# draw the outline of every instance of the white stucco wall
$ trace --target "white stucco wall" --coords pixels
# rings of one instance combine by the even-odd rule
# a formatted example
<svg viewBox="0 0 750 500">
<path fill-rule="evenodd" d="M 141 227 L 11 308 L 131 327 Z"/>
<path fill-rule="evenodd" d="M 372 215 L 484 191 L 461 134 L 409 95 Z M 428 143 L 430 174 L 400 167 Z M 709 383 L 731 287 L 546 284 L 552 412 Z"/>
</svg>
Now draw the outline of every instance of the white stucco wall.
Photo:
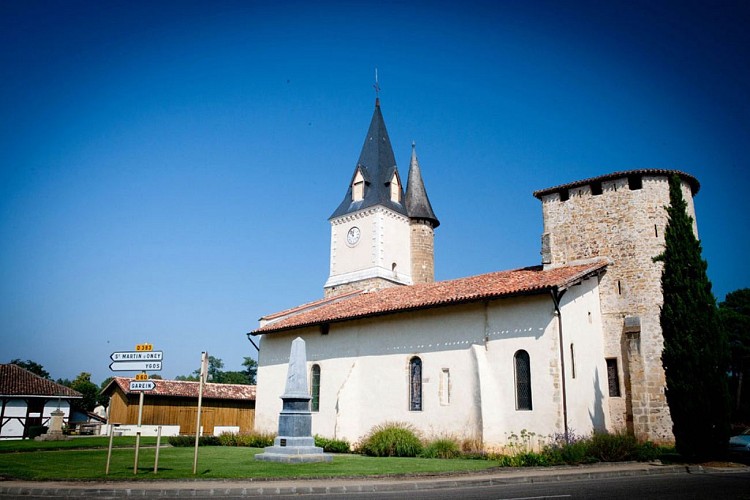
<svg viewBox="0 0 750 500">
<path fill-rule="evenodd" d="M 409 422 L 420 429 L 426 437 L 443 435 L 482 440 L 488 449 L 505 444 L 509 435 L 524 430 L 541 435 L 550 435 L 563 430 L 561 402 L 557 322 L 551 297 L 540 295 L 406 313 L 331 325 L 327 336 L 315 328 L 263 336 L 261 341 L 256 408 L 256 430 L 276 432 L 282 403 L 280 397 L 284 390 L 291 341 L 299 335 L 307 342 L 308 376 L 313 363 L 321 366 L 320 410 L 313 414 L 313 433 L 357 442 L 374 426 L 389 421 Z M 564 341 L 576 343 L 576 379 L 569 382 L 568 402 L 571 427 L 581 434 L 593 428 L 591 415 L 598 416 L 607 401 L 596 395 L 607 381 L 601 349 L 601 321 L 599 316 L 597 279 L 593 278 L 567 292 L 562 300 Z M 530 354 L 533 410 L 516 411 L 514 355 L 521 348 Z M 414 355 L 422 359 L 423 411 L 409 411 L 409 361 Z"/>
</svg>

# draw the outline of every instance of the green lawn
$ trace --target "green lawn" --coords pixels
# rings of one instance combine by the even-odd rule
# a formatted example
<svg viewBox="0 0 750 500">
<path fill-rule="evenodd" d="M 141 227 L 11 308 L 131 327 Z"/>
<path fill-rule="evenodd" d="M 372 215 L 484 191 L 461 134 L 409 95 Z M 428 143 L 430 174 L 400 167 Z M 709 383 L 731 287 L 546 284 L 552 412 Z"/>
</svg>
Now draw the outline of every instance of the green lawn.
<svg viewBox="0 0 750 500">
<path fill-rule="evenodd" d="M 155 448 L 141 448 L 139 456 L 139 471 L 137 475 L 133 475 L 134 457 L 134 448 L 118 448 L 113 450 L 109 476 L 105 475 L 107 451 L 105 438 L 103 448 L 90 449 L 99 438 L 79 438 L 80 441 L 91 439 L 86 449 L 63 449 L 40 451 L 22 451 L 0 453 L 0 477 L 8 479 L 57 480 L 136 479 L 142 480 L 200 478 L 212 479 L 247 478 L 287 478 L 417 474 L 483 470 L 499 465 L 494 461 L 461 459 L 449 460 L 413 458 L 377 458 L 354 455 L 333 455 L 333 462 L 304 464 L 282 464 L 255 460 L 253 456 L 263 449 L 234 447 L 199 447 L 198 475 L 192 474 L 194 448 L 163 447 L 160 451 L 158 474 L 153 472 Z"/>
<path fill-rule="evenodd" d="M 28 439 L 22 440 L 0 440 L 0 454 L 5 453 L 10 453 L 22 451 L 33 451 L 50 450 L 95 448 L 108 447 L 109 437 L 105 436 L 94 436 L 92 437 L 78 437 L 63 441 L 36 441 Z M 134 447 L 136 439 L 133 435 L 128 437 L 117 437 L 113 438 L 113 447 Z M 155 446 L 156 442 L 156 437 L 141 437 L 141 446 Z M 167 444 L 167 438 L 163 438 L 161 444 Z"/>
</svg>

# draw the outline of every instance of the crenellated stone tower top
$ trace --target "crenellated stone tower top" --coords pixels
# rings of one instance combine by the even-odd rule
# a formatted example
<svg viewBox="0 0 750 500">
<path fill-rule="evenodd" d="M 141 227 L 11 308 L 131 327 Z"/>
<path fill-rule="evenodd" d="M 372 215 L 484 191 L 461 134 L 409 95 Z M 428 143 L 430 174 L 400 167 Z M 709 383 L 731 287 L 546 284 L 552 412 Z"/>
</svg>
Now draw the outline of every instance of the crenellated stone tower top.
<svg viewBox="0 0 750 500">
<path fill-rule="evenodd" d="M 616 427 L 626 429 L 637 437 L 658 442 L 672 442 L 672 423 L 664 391 L 666 382 L 661 360 L 663 340 L 660 322 L 660 308 L 663 303 L 661 288 L 662 263 L 653 261 L 654 257 L 662 253 L 665 244 L 664 233 L 667 222 L 666 208 L 669 204 L 669 177 L 674 174 L 680 176 L 689 214 L 695 220 L 693 197 L 700 188 L 698 181 L 690 175 L 676 171 L 651 169 L 620 172 L 537 191 L 533 195 L 541 200 L 543 213 L 542 263 L 547 268 L 598 257 L 608 257 L 611 261 L 600 281 L 600 297 L 604 336 L 604 345 L 608 371 L 611 420 Z"/>
</svg>

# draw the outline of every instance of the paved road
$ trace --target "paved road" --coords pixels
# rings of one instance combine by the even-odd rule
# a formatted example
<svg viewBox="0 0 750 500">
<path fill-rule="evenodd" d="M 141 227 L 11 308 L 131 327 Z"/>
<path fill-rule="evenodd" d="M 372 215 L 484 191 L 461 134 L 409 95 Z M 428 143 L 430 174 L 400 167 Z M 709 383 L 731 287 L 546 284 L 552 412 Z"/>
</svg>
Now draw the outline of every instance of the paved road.
<svg viewBox="0 0 750 500">
<path fill-rule="evenodd" d="M 313 499 L 336 498 L 390 499 L 409 497 L 409 500 L 459 498 L 463 500 L 480 499 L 543 498 L 568 499 L 618 498 L 669 499 L 709 498 L 713 500 L 728 499 L 750 499 L 750 467 L 710 468 L 638 463 L 623 463 L 568 467 L 530 468 L 504 468 L 478 473 L 431 477 L 367 478 L 296 480 L 182 481 L 40 482 L 0 481 L 0 498 L 48 499 L 53 498 L 82 498 L 119 499 L 127 497 L 152 498 L 241 498 L 273 495 L 276 499 L 298 498 Z"/>
</svg>

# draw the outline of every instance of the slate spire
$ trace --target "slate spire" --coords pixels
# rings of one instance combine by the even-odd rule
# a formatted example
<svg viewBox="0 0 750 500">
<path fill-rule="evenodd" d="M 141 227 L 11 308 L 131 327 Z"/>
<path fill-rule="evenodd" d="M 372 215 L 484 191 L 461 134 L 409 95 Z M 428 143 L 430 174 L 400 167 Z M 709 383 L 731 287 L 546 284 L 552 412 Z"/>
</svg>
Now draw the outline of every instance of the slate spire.
<svg viewBox="0 0 750 500">
<path fill-rule="evenodd" d="M 403 203 L 404 197 L 403 188 L 399 187 L 401 192 L 399 198 L 402 202 L 395 202 L 391 200 L 391 181 L 396 174 L 400 186 L 402 186 L 392 147 L 381 111 L 379 99 L 376 98 L 375 108 L 365 140 L 350 183 L 344 199 L 331 216 L 330 219 L 349 213 L 373 206 L 381 205 L 404 215 L 408 215 Z M 363 200 L 353 201 L 352 191 L 354 179 L 358 171 L 362 174 L 365 184 Z"/>
<path fill-rule="evenodd" d="M 408 184 L 405 199 L 405 203 L 408 215 L 412 219 L 429 220 L 435 229 L 440 223 L 435 215 L 426 192 L 422 178 L 416 153 L 415 143 L 412 143 L 412 151 L 408 179 Z"/>
</svg>

